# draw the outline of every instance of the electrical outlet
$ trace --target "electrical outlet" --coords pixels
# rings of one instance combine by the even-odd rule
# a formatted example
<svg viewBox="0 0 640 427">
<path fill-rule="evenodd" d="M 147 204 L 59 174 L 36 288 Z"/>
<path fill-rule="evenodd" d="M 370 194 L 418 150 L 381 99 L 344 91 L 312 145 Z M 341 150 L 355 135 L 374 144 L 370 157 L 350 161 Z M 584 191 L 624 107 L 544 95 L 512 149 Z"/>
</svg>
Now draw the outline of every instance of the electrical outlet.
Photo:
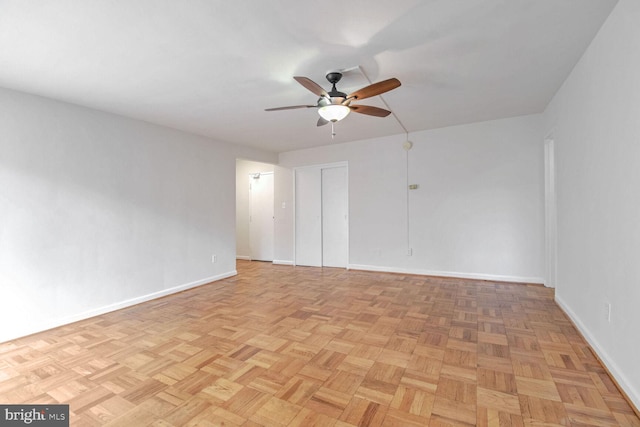
<svg viewBox="0 0 640 427">
<path fill-rule="evenodd" d="M 408 248 L 407 250 L 407 254 L 408 256 L 412 256 L 412 248 Z"/>
<path fill-rule="evenodd" d="M 212 263 L 216 263 L 217 261 L 217 257 L 216 255 L 212 255 L 211 260 Z"/>
</svg>

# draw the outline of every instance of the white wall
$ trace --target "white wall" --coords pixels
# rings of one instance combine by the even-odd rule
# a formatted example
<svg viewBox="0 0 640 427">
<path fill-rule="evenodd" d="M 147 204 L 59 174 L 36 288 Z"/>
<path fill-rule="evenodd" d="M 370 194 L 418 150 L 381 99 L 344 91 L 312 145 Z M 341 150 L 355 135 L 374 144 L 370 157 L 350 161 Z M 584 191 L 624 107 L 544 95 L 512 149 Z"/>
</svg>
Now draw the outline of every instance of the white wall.
<svg viewBox="0 0 640 427">
<path fill-rule="evenodd" d="M 274 164 L 264 163 L 241 159 L 236 160 L 236 246 L 236 255 L 238 259 L 250 259 L 251 254 L 250 245 L 250 234 L 249 232 L 250 224 L 249 220 L 250 216 L 250 174 L 269 172 L 273 172 L 275 168 Z"/>
<path fill-rule="evenodd" d="M 365 269 L 531 282 L 542 282 L 544 273 L 544 192 L 543 137 L 539 114 L 414 133 L 409 136 L 415 147 L 407 153 L 402 147 L 405 136 L 396 136 L 289 152 L 280 154 L 280 165 L 288 167 L 343 161 L 349 161 L 350 251 L 350 267 Z M 407 154 L 409 183 L 419 185 L 419 189 L 407 192 Z M 407 225 L 407 196 L 409 205 Z M 410 247 L 414 255 L 407 255 Z"/>
<path fill-rule="evenodd" d="M 350 263 L 356 265 L 405 267 L 406 215 L 405 169 L 406 165 L 405 153 L 402 149 L 402 139 L 396 136 L 321 147 L 284 153 L 280 153 L 280 166 L 292 168 L 302 166 L 349 161 L 349 201 Z M 293 254 L 292 249 L 280 247 L 276 250 L 288 250 Z M 293 238 L 289 243 L 293 246 Z M 293 185 L 289 191 L 293 191 Z"/>
<path fill-rule="evenodd" d="M 621 0 L 545 112 L 546 127 L 555 140 L 558 219 L 558 278 L 556 298 L 570 315 L 636 405 L 640 408 L 640 372 L 638 368 L 640 312 L 640 171 L 640 58 L 640 4 L 637 0 Z M 611 302 L 611 322 L 606 321 L 604 302 Z"/>
<path fill-rule="evenodd" d="M 0 342 L 229 275 L 235 273 L 235 158 L 240 156 L 269 162 L 271 155 L 216 142 L 200 137 L 80 107 L 0 88 L 0 326 Z M 218 263 L 211 264 L 211 254 L 217 254 Z"/>
<path fill-rule="evenodd" d="M 274 263 L 279 264 L 292 265 L 294 256 L 293 252 L 294 240 L 293 215 L 294 210 L 293 187 L 293 170 L 282 166 L 276 166 L 274 173 L 274 213 L 275 217 L 274 224 Z"/>
<path fill-rule="evenodd" d="M 460 276 L 483 277 L 530 282 L 541 282 L 544 270 L 544 187 L 543 140 L 540 130 L 540 117 L 534 115 L 439 129 L 417 135 L 414 147 L 409 153 L 410 181 L 419 185 L 419 189 L 410 191 L 411 245 L 415 254 L 408 259 L 410 268 L 419 269 L 427 265 L 429 270 Z"/>
</svg>

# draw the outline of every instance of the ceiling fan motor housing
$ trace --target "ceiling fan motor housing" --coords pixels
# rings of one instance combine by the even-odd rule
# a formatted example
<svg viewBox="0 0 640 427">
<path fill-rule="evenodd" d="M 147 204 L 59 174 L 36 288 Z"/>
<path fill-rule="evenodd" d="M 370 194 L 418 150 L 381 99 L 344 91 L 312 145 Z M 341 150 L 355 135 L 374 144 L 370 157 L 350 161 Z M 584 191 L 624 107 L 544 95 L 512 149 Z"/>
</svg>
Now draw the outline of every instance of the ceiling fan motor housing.
<svg viewBox="0 0 640 427">
<path fill-rule="evenodd" d="M 335 85 L 337 83 L 341 80 L 342 76 L 342 73 L 338 72 L 330 72 L 326 74 L 326 78 L 330 83 Z"/>
</svg>

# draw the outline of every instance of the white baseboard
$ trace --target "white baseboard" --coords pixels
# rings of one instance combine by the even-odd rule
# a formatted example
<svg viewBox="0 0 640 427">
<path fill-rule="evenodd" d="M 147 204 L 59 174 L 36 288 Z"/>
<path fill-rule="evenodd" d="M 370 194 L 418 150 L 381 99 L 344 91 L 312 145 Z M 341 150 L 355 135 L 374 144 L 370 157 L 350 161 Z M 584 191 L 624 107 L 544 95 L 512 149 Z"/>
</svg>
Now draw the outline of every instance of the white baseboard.
<svg viewBox="0 0 640 427">
<path fill-rule="evenodd" d="M 626 376 L 599 343 L 580 319 L 564 300 L 556 294 L 555 301 L 564 312 L 571 320 L 595 352 L 600 360 L 609 372 L 614 378 L 620 388 L 622 389 L 636 409 L 640 409 L 640 392 L 633 387 Z"/>
<path fill-rule="evenodd" d="M 15 334 L 3 335 L 0 336 L 0 342 L 9 341 L 69 324 L 97 316 L 159 298 L 223 279 L 237 275 L 237 270 L 231 271 L 167 289 L 104 306 L 73 315 L 47 321 L 20 331 Z"/>
<path fill-rule="evenodd" d="M 506 275 L 494 275 L 479 273 L 466 273 L 458 272 L 440 271 L 417 269 L 412 269 L 378 266 L 353 264 L 349 264 L 347 269 L 383 272 L 399 273 L 406 274 L 432 276 L 458 278 L 493 281 L 522 283 L 543 284 L 545 279 L 541 277 L 508 276 Z"/>
<path fill-rule="evenodd" d="M 287 260 L 273 260 L 272 263 L 278 265 L 294 265 L 293 261 Z M 252 261 L 251 257 L 238 255 L 236 258 L 238 260 L 243 260 Z"/>
</svg>

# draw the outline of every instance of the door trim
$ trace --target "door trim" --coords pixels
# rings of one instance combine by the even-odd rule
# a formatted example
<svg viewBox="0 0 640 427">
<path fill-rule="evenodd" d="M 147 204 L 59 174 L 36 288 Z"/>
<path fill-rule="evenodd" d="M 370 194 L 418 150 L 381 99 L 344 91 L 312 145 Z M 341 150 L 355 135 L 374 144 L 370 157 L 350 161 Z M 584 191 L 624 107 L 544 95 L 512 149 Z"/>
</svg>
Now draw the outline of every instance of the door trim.
<svg viewBox="0 0 640 427">
<path fill-rule="evenodd" d="M 557 283 L 557 209 L 556 184 L 555 151 L 555 142 L 552 134 L 544 139 L 544 178 L 545 222 L 545 275 L 544 284 L 548 287 L 555 288 Z"/>
</svg>

